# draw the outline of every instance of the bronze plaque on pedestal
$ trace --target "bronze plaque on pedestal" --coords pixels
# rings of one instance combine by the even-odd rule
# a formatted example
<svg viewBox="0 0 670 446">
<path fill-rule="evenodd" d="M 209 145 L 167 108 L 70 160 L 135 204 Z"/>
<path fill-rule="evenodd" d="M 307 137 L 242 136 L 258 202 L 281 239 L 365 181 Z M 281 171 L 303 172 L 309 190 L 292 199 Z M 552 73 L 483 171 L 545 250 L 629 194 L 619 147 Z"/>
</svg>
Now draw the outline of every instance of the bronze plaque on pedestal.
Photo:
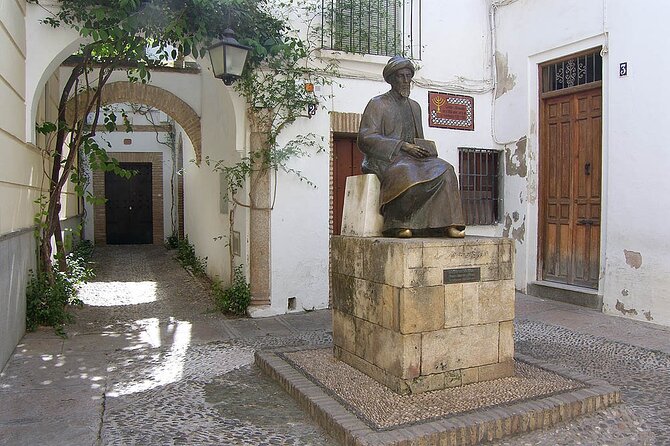
<svg viewBox="0 0 670 446">
<path fill-rule="evenodd" d="M 478 267 L 474 268 L 469 268 L 447 269 L 443 270 L 443 284 L 467 283 L 472 282 L 479 282 L 481 277 L 481 269 Z"/>
</svg>

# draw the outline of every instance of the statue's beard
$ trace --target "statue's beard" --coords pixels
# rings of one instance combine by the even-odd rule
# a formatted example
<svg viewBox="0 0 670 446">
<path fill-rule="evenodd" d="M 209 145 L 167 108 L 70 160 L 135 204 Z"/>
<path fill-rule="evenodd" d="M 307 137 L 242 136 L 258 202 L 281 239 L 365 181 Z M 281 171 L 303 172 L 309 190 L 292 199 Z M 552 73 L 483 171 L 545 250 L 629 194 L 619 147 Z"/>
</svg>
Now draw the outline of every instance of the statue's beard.
<svg viewBox="0 0 670 446">
<path fill-rule="evenodd" d="M 398 91 L 401 96 L 405 98 L 408 98 L 410 94 L 410 86 L 408 85 L 406 86 L 400 86 L 398 87 Z"/>
</svg>

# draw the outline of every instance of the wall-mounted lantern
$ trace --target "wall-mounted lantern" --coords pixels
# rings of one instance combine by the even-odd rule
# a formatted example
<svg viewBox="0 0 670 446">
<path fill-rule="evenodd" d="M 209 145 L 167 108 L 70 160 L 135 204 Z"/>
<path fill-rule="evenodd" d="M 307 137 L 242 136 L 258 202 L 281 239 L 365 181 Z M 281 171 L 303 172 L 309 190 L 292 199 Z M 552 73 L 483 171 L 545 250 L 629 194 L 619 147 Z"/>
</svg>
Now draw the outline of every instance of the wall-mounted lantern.
<svg viewBox="0 0 670 446">
<path fill-rule="evenodd" d="M 235 34 L 232 29 L 228 28 L 223 32 L 223 39 L 209 47 L 208 50 L 215 77 L 223 80 L 225 85 L 230 85 L 241 76 L 250 47 L 240 44 L 235 38 Z"/>
</svg>

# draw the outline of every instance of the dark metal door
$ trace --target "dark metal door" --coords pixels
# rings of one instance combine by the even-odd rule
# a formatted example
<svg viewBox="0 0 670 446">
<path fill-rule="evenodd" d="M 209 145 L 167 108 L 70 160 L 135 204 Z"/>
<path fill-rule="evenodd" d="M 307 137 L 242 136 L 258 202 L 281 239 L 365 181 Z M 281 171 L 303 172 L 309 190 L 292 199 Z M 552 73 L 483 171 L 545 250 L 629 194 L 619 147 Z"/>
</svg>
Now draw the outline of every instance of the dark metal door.
<svg viewBox="0 0 670 446">
<path fill-rule="evenodd" d="M 333 179 L 333 235 L 340 235 L 346 179 L 347 177 L 362 174 L 361 165 L 363 159 L 363 155 L 358 148 L 355 137 L 334 137 L 334 144 Z"/>
<path fill-rule="evenodd" d="M 138 172 L 130 178 L 126 179 L 111 172 L 105 172 L 106 214 L 106 239 L 108 244 L 151 244 L 153 240 L 152 195 L 152 163 L 119 163 L 122 168 Z"/>
</svg>

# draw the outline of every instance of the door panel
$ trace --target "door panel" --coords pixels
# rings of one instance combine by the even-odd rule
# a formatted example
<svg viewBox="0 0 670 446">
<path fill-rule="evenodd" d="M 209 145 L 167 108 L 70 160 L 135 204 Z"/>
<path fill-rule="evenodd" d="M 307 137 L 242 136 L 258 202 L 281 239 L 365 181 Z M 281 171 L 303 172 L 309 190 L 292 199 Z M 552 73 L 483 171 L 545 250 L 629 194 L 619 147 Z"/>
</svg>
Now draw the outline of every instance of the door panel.
<svg viewBox="0 0 670 446">
<path fill-rule="evenodd" d="M 112 172 L 105 172 L 105 193 L 107 200 L 105 205 L 106 213 L 106 235 L 108 244 L 151 244 L 153 240 L 152 185 L 152 163 L 119 163 L 122 168 L 137 171 L 135 175 L 128 179 L 118 176 Z"/>
<path fill-rule="evenodd" d="M 548 118 L 546 122 L 547 126 L 548 140 L 547 166 L 551 180 L 546 183 L 547 187 L 546 204 L 548 211 L 546 212 L 545 245 L 545 263 L 544 279 L 549 280 L 560 280 L 567 275 L 569 261 L 566 255 L 569 251 L 570 197 L 570 138 L 571 130 L 569 102 L 561 98 L 547 102 Z"/>
<path fill-rule="evenodd" d="M 333 235 L 340 235 L 346 179 L 347 177 L 362 174 L 361 166 L 363 155 L 358 148 L 355 137 L 336 137 L 334 140 L 333 182 Z"/>
<path fill-rule="evenodd" d="M 541 150 L 541 181 L 542 185 L 541 220 L 541 279 L 575 285 L 596 288 L 599 274 L 599 258 L 601 175 L 601 92 L 600 87 L 590 90 L 544 99 L 542 105 L 542 121 L 543 143 Z"/>
</svg>

